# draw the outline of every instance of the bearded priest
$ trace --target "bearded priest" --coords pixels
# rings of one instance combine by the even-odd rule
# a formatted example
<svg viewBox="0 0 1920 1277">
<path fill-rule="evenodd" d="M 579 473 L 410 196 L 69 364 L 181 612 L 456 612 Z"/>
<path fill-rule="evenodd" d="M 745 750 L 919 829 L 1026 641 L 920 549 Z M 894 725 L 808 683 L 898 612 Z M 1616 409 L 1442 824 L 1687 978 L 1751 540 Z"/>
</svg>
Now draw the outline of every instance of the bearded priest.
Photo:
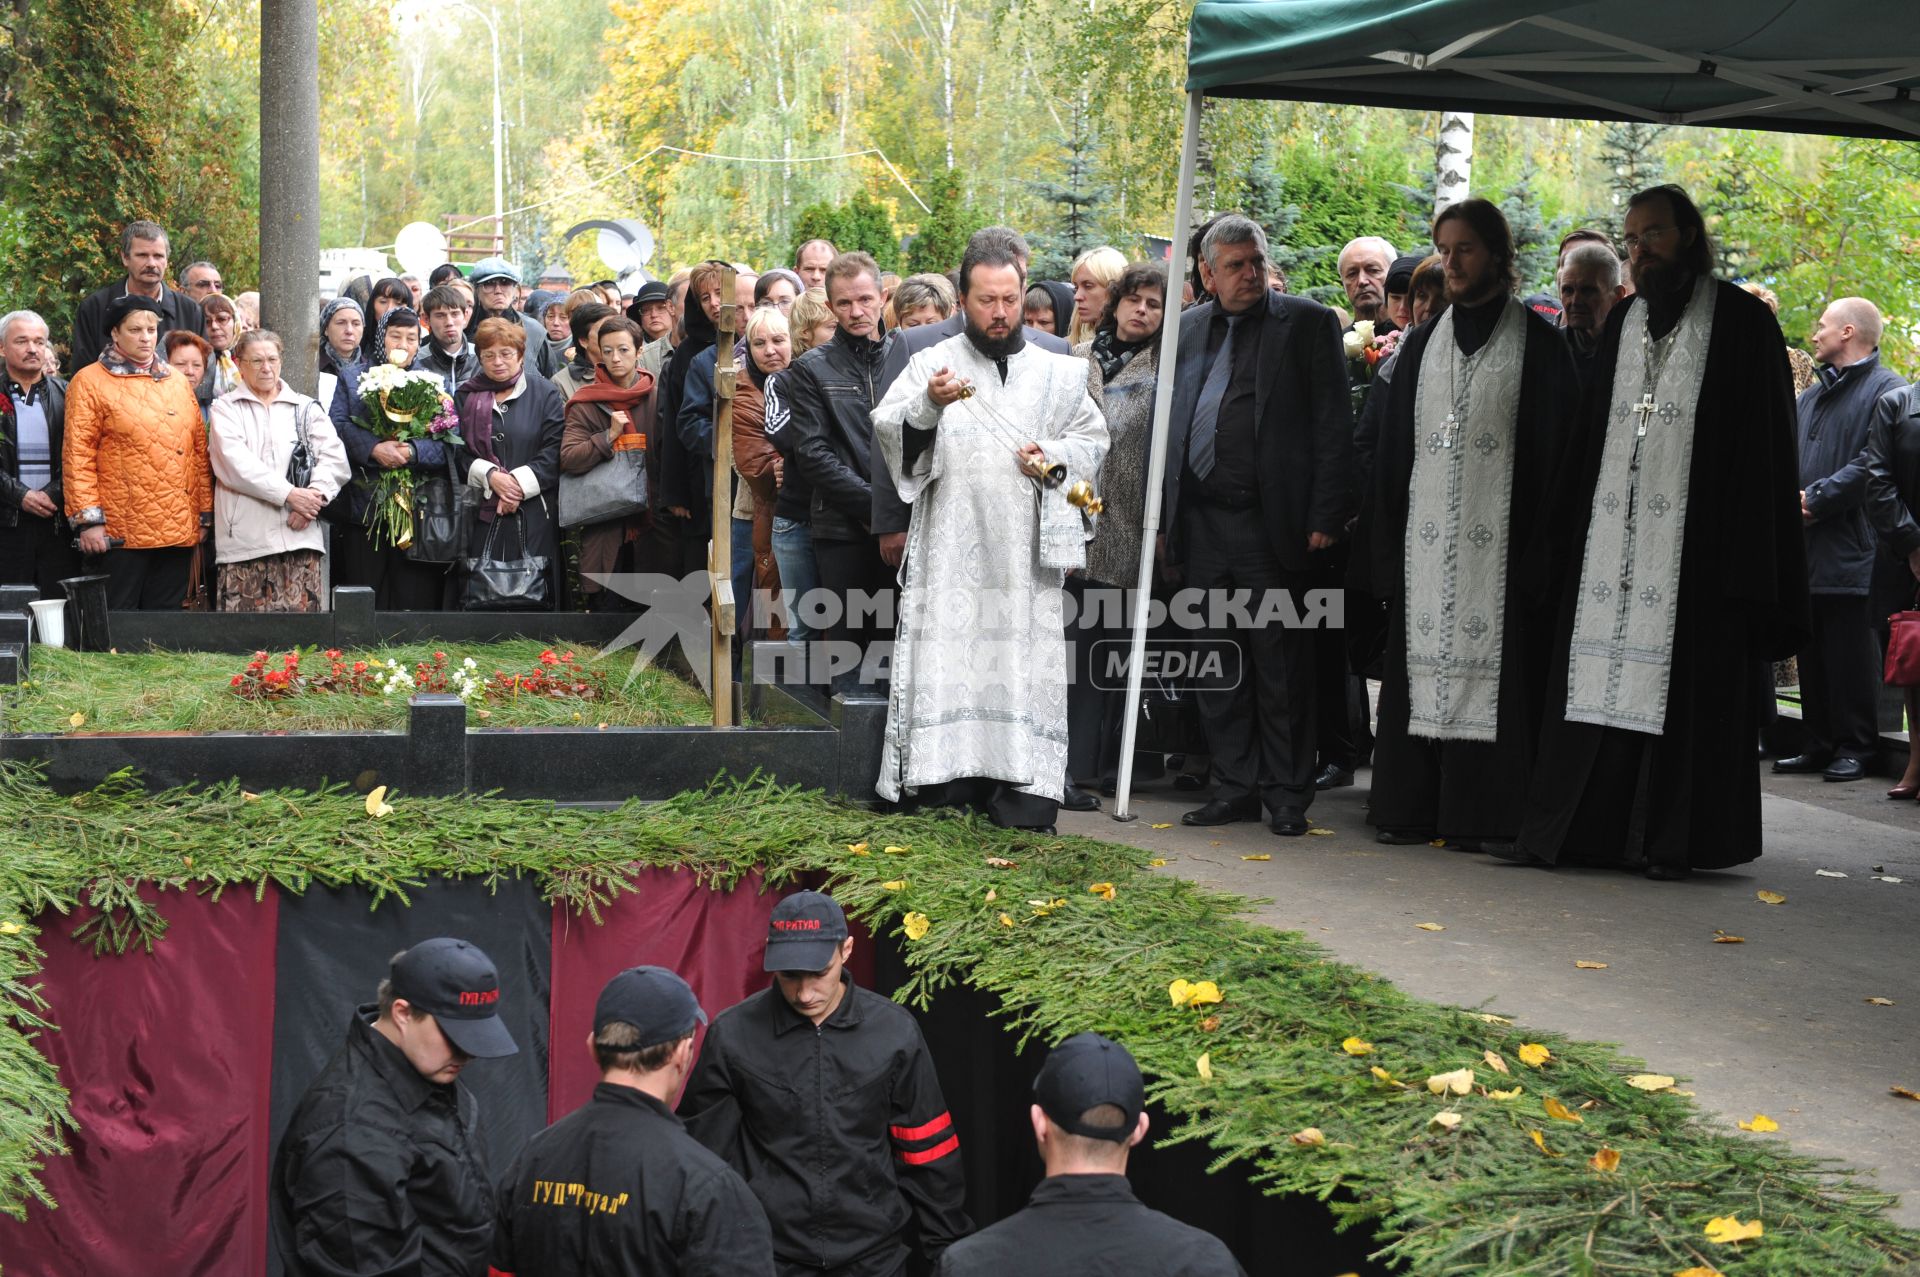
<svg viewBox="0 0 1920 1277">
<path fill-rule="evenodd" d="M 1811 629 L 1800 503 L 1792 381 L 1780 328 L 1765 303 L 1712 277 L 1714 253 L 1701 213 L 1683 190 L 1668 184 L 1630 198 L 1623 235 L 1637 292 L 1608 317 L 1568 454 L 1547 506 L 1545 549 L 1560 595 L 1547 715 L 1519 838 L 1505 858 L 1631 868 L 1659 880 L 1747 862 L 1761 855 L 1759 772 L 1756 763 L 1759 665 L 1797 651 Z"/>
<path fill-rule="evenodd" d="M 1539 533 L 1547 489 L 1579 403 L 1579 375 L 1560 331 L 1517 299 L 1518 275 L 1510 226 L 1494 204 L 1473 198 L 1449 205 L 1435 221 L 1434 240 L 1444 264 L 1448 310 L 1403 337 L 1381 436 L 1367 539 L 1373 577 L 1368 590 L 1390 601 L 1369 816 L 1382 843 L 1417 844 L 1440 838 L 1467 851 L 1514 840 L 1520 827 L 1530 762 L 1540 724 L 1554 616 L 1545 581 L 1523 579 L 1522 560 Z"/>
<path fill-rule="evenodd" d="M 1066 499 L 1075 482 L 1095 480 L 1110 440 L 1104 419 L 1089 393 L 1089 364 L 1077 358 L 1041 350 L 1023 340 L 1025 263 L 1004 244 L 976 237 L 963 256 L 959 281 L 965 330 L 915 354 L 872 414 L 874 441 L 912 514 L 901 571 L 902 589 L 878 792 L 885 799 L 971 807 L 1001 826 L 1052 830 L 1066 775 L 1068 672 L 1062 591 L 1067 570 L 1084 567 L 1091 515 Z"/>
</svg>

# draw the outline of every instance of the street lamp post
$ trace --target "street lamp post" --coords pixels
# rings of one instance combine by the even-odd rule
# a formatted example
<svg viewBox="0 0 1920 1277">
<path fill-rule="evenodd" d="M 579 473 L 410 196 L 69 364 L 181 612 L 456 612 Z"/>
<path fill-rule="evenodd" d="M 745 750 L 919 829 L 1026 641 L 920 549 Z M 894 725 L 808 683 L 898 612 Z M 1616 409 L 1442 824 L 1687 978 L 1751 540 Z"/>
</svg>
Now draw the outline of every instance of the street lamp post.
<svg viewBox="0 0 1920 1277">
<path fill-rule="evenodd" d="M 462 9 L 480 18 L 487 26 L 490 38 L 493 82 L 492 122 L 494 219 L 503 255 L 506 247 L 506 229 L 504 219 L 504 155 L 503 144 L 504 122 L 499 34 L 496 18 L 473 5 L 457 0 L 451 7 Z"/>
</svg>

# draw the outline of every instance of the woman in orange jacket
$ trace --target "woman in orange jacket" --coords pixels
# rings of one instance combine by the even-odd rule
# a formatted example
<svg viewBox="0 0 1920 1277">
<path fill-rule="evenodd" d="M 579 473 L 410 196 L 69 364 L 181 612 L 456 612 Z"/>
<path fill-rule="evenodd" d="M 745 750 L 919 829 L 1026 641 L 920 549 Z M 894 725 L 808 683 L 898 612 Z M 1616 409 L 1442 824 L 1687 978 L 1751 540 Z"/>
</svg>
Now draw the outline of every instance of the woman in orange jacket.
<svg viewBox="0 0 1920 1277">
<path fill-rule="evenodd" d="M 211 523 L 212 487 L 206 436 L 193 386 L 156 354 L 159 309 L 145 297 L 130 294 L 112 302 L 105 317 L 109 340 L 98 361 L 77 372 L 69 386 L 63 455 L 66 509 L 91 568 L 108 574 L 108 606 L 116 610 L 180 609 L 188 590 L 192 553 Z"/>
</svg>

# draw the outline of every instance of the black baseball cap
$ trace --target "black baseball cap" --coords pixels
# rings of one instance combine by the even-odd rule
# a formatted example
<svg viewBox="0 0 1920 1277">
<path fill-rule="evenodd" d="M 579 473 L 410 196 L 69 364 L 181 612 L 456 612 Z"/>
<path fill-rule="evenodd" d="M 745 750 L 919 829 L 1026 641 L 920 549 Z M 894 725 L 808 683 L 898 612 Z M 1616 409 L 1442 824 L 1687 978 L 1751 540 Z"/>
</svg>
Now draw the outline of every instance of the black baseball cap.
<svg viewBox="0 0 1920 1277">
<path fill-rule="evenodd" d="M 458 1049 L 475 1058 L 496 1058 L 515 1055 L 518 1049 L 498 1015 L 501 987 L 494 964 L 479 948 L 464 940 L 443 937 L 420 942 L 394 958 L 388 974 L 394 996 L 433 1016 L 448 1040 Z"/>
<path fill-rule="evenodd" d="M 600 993 L 594 1012 L 594 1034 L 615 1022 L 630 1025 L 639 1032 L 639 1039 L 631 1049 L 640 1050 L 682 1038 L 698 1024 L 707 1024 L 708 1018 L 687 982 L 668 968 L 648 965 L 626 969 L 612 978 Z"/>
<path fill-rule="evenodd" d="M 1054 1125 L 1077 1135 L 1123 1143 L 1131 1138 L 1145 1105 L 1143 1078 L 1131 1054 L 1122 1046 L 1097 1033 L 1083 1032 L 1061 1042 L 1050 1052 L 1034 1082 L 1034 1098 Z M 1105 1104 L 1119 1107 L 1126 1117 L 1118 1126 L 1106 1127 L 1081 1122 L 1081 1114 Z"/>
<path fill-rule="evenodd" d="M 795 971 L 817 972 L 827 968 L 849 933 L 843 909 L 831 897 L 822 892 L 802 891 L 788 896 L 776 905 L 771 915 L 763 969 L 768 972 Z"/>
</svg>

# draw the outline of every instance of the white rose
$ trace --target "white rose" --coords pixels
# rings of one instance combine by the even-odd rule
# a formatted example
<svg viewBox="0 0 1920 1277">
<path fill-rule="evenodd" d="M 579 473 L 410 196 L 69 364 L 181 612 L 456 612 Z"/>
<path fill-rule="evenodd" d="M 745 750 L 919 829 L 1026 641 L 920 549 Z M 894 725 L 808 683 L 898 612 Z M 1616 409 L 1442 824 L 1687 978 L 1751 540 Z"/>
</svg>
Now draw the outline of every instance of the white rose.
<svg viewBox="0 0 1920 1277">
<path fill-rule="evenodd" d="M 1362 320 L 1355 323 L 1353 327 L 1353 333 L 1363 350 L 1374 341 L 1375 333 L 1375 326 L 1373 321 Z"/>
</svg>

